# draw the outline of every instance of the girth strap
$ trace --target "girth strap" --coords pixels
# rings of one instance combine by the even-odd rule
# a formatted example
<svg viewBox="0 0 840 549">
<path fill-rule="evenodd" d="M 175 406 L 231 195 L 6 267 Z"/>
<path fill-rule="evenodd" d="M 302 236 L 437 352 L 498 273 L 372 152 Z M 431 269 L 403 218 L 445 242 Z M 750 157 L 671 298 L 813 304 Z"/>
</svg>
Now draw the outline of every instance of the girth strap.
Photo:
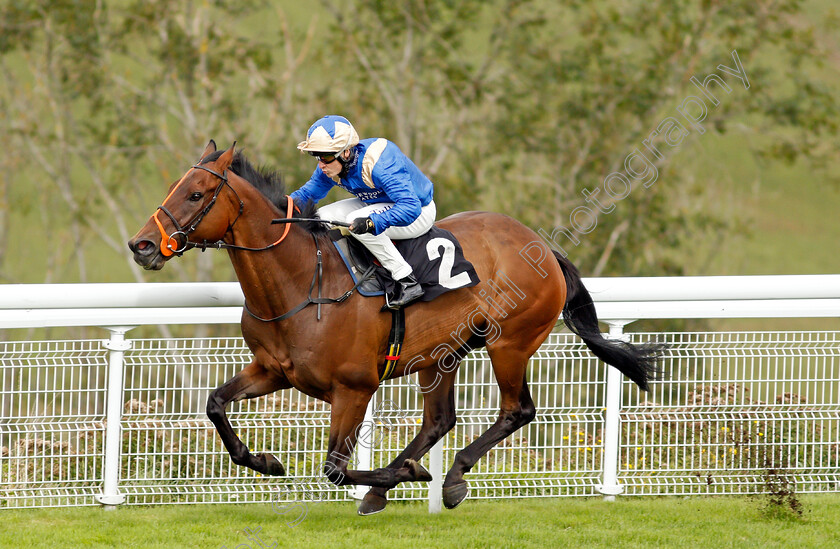
<svg viewBox="0 0 840 549">
<path fill-rule="evenodd" d="M 405 316 L 404 307 L 397 310 L 392 310 L 392 324 L 389 336 L 389 351 L 385 358 L 384 370 L 380 378 L 380 383 L 390 378 L 393 374 L 400 357 L 401 347 L 405 334 Z"/>
</svg>

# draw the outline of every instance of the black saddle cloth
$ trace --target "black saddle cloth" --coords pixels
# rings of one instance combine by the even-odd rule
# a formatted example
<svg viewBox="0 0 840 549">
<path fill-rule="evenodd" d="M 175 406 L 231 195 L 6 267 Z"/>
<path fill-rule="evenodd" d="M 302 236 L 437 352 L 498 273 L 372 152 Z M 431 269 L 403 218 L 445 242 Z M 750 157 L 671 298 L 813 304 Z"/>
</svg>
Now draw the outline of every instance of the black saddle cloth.
<svg viewBox="0 0 840 549">
<path fill-rule="evenodd" d="M 464 257 L 462 249 L 455 236 L 450 232 L 434 225 L 431 230 L 425 234 L 413 239 L 393 241 L 398 250 L 413 269 L 415 276 L 425 291 L 422 301 L 430 301 L 451 290 L 475 286 L 479 282 L 479 278 L 472 264 Z M 339 230 L 332 230 L 330 235 L 335 246 L 341 255 L 355 283 L 373 265 L 375 276 L 361 284 L 358 290 L 363 296 L 378 296 L 395 291 L 396 283 L 387 270 L 379 264 L 368 250 L 354 238 L 342 236 Z"/>
</svg>

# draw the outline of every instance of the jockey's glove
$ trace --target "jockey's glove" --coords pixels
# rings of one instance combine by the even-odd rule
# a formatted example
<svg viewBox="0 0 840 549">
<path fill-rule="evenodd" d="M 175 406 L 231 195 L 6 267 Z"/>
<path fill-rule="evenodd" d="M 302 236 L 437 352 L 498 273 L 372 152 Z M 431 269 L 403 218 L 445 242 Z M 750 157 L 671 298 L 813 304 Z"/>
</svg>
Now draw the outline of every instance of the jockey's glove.
<svg viewBox="0 0 840 549">
<path fill-rule="evenodd" d="M 370 217 L 366 217 L 364 218 L 360 217 L 355 219 L 350 225 L 349 230 L 355 234 L 359 234 L 372 233 L 375 231 L 375 227 L 374 223 Z"/>
</svg>

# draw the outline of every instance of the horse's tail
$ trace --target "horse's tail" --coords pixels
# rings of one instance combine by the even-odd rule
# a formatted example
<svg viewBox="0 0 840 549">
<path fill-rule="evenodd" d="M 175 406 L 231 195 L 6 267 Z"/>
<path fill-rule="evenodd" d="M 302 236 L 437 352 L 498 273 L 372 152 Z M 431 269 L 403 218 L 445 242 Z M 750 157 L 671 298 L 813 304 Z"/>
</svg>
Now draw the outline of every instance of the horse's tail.
<svg viewBox="0 0 840 549">
<path fill-rule="evenodd" d="M 562 312 L 564 320 L 569 329 L 583 339 L 584 343 L 598 358 L 615 367 L 634 382 L 643 390 L 649 390 L 648 382 L 656 378 L 659 373 L 658 362 L 666 346 L 662 344 L 652 343 L 636 345 L 618 340 L 609 340 L 604 338 L 600 331 L 595 307 L 589 293 L 583 284 L 578 270 L 569 260 L 555 251 L 554 254 L 563 272 L 567 287 L 567 297 L 565 306 Z"/>
</svg>

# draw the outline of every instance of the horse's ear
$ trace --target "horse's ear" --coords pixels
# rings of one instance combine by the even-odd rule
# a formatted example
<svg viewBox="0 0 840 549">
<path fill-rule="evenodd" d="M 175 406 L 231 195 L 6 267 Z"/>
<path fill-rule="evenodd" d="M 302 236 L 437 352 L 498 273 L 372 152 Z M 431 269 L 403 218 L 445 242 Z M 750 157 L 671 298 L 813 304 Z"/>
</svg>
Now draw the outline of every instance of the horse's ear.
<svg viewBox="0 0 840 549">
<path fill-rule="evenodd" d="M 211 139 L 207 145 L 204 151 L 200 157 L 199 162 L 205 158 L 210 154 L 217 151 L 217 147 L 215 141 Z"/>
<path fill-rule="evenodd" d="M 216 169 L 221 172 L 227 169 L 231 165 L 233 158 L 235 150 L 236 142 L 234 141 L 230 148 L 223 152 L 216 162 Z"/>
</svg>

